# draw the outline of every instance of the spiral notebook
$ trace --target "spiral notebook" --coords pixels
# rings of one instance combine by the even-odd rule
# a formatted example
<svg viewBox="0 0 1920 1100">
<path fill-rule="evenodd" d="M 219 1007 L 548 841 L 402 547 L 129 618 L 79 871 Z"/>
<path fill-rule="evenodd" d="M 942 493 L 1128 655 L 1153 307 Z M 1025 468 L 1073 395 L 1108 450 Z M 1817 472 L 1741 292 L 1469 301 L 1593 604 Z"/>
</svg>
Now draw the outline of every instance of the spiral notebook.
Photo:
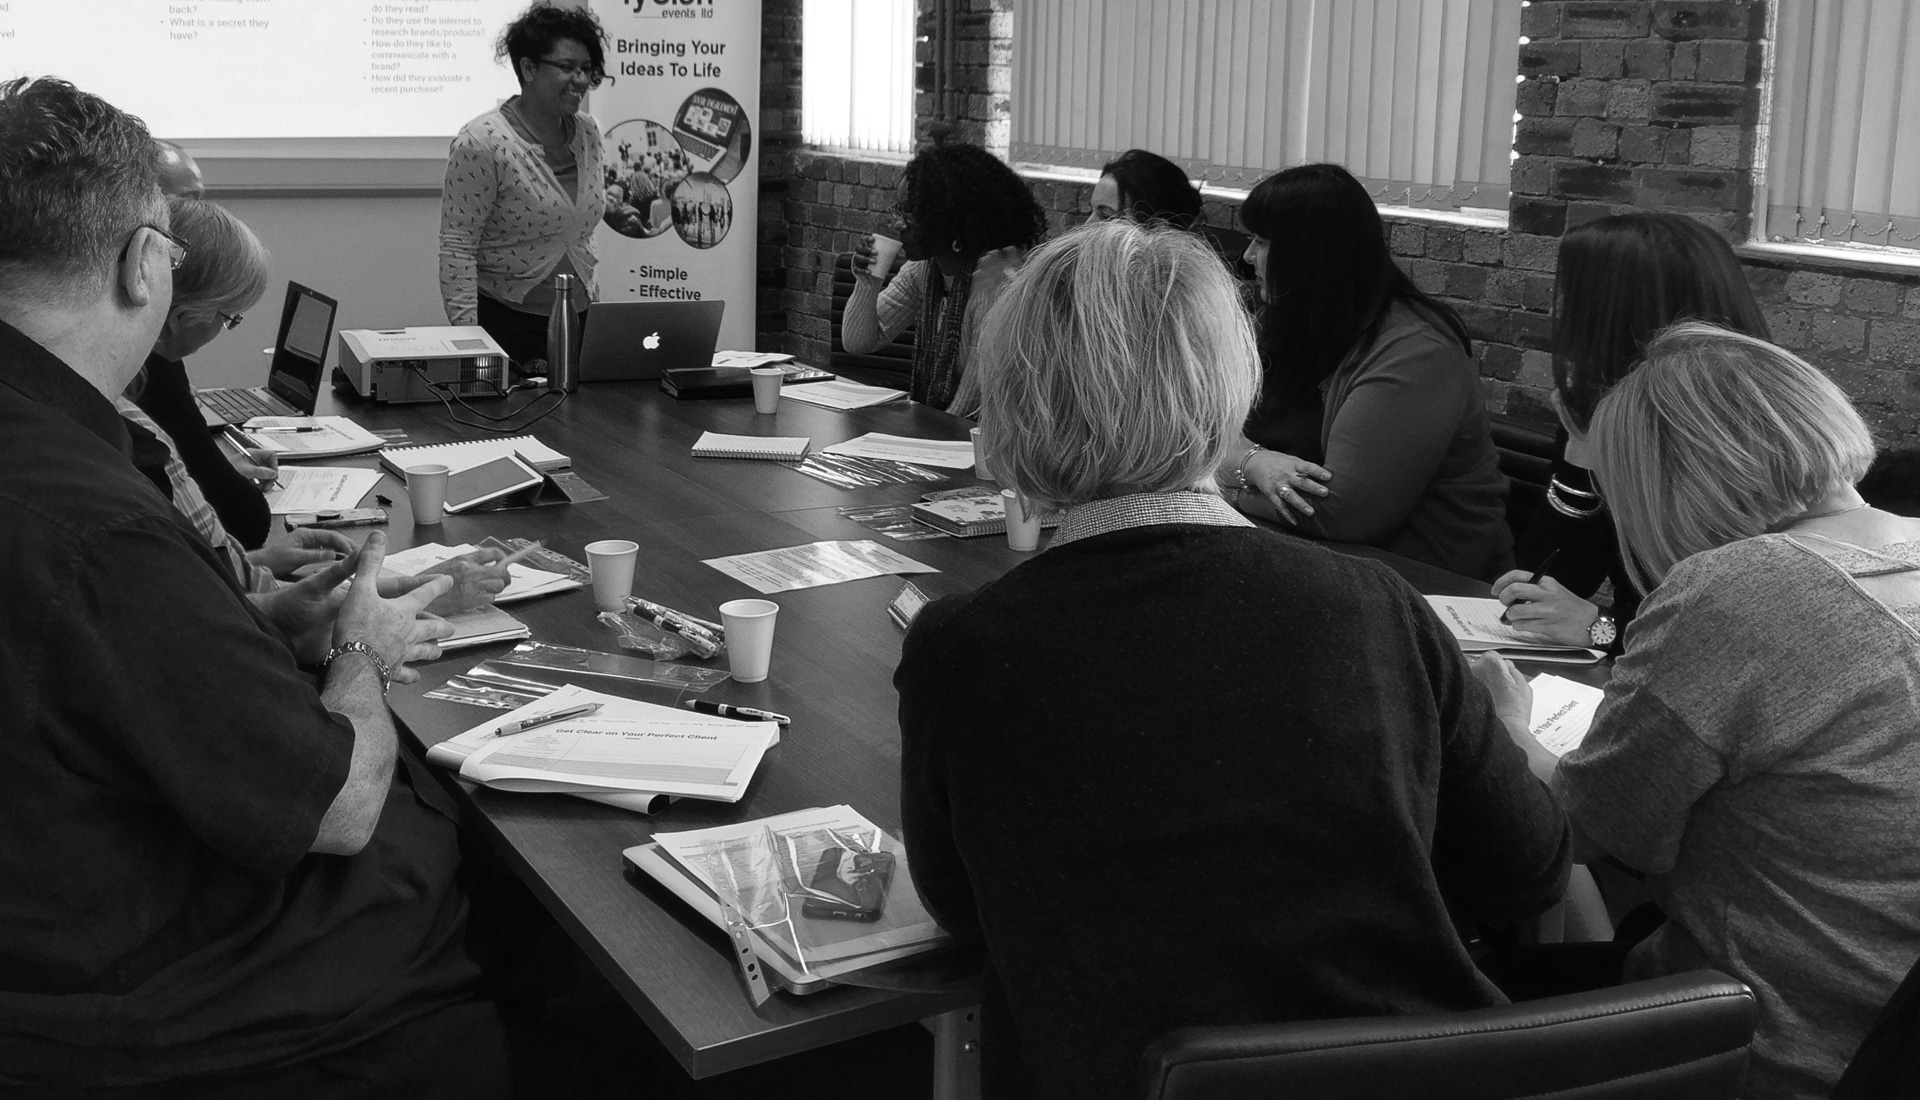
<svg viewBox="0 0 1920 1100">
<path fill-rule="evenodd" d="M 498 439 L 482 439 L 443 444 L 387 448 L 380 451 L 381 464 L 398 476 L 404 477 L 406 468 L 432 464 L 444 465 L 455 472 L 500 458 L 517 456 L 543 473 L 570 466 L 571 458 L 550 448 L 530 434 Z"/>
<path fill-rule="evenodd" d="M 694 457 L 754 459 L 782 461 L 799 461 L 804 458 L 810 445 L 809 437 L 765 437 L 725 434 L 706 431 L 694 444 L 691 452 Z"/>
</svg>

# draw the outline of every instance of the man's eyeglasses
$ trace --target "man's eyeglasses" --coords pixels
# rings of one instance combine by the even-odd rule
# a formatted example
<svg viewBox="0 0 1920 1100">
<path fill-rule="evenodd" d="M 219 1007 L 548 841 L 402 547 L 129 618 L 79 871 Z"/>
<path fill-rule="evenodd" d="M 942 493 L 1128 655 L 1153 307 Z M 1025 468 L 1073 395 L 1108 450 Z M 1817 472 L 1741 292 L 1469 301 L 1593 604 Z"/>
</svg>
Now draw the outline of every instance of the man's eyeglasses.
<svg viewBox="0 0 1920 1100">
<path fill-rule="evenodd" d="M 170 268 L 176 270 L 181 266 L 191 247 L 188 242 L 165 229 L 149 224 L 137 226 L 135 232 L 142 228 L 151 230 L 159 235 L 167 242 L 169 249 Z M 133 242 L 130 237 L 129 245 Z"/>
<path fill-rule="evenodd" d="M 216 315 L 226 329 L 230 331 L 238 328 L 244 319 L 244 315 L 227 313 L 223 311 L 216 311 Z"/>
<path fill-rule="evenodd" d="M 566 61 L 557 61 L 538 57 L 536 64 L 549 66 L 561 72 L 569 79 L 583 76 L 590 88 L 598 88 L 606 79 L 604 71 L 588 62 Z"/>
</svg>

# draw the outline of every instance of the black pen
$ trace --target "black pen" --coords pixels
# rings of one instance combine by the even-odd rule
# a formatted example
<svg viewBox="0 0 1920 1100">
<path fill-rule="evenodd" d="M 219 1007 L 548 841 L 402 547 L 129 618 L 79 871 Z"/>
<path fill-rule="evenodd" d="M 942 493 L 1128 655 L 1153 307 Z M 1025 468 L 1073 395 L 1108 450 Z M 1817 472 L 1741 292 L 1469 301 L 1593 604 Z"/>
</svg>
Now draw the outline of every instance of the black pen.
<svg viewBox="0 0 1920 1100">
<path fill-rule="evenodd" d="M 687 700 L 682 705 L 697 712 L 728 718 L 746 721 L 772 721 L 784 726 L 791 724 L 791 719 L 787 716 L 764 710 L 702 700 Z"/>
<path fill-rule="evenodd" d="M 261 426 L 247 429 L 255 434 L 273 433 L 316 433 L 322 431 L 322 427 L 312 426 Z"/>
<path fill-rule="evenodd" d="M 1555 547 L 1542 560 L 1536 571 L 1531 575 L 1526 583 L 1538 585 L 1547 574 L 1548 569 L 1559 552 L 1559 548 Z M 1502 623 L 1510 623 L 1507 613 L 1510 609 L 1511 604 L 1501 612 L 1500 619 Z M 1524 600 L 1517 600 L 1514 602 L 1533 602 Z"/>
<path fill-rule="evenodd" d="M 1554 559 L 1560 551 L 1557 547 L 1546 555 L 1535 572 L 1531 576 L 1527 583 L 1537 586 L 1545 576 Z"/>
<path fill-rule="evenodd" d="M 552 723 L 597 713 L 604 705 L 596 701 L 575 706 L 532 716 L 506 723 L 496 732 L 495 736 L 507 736 Z"/>
</svg>

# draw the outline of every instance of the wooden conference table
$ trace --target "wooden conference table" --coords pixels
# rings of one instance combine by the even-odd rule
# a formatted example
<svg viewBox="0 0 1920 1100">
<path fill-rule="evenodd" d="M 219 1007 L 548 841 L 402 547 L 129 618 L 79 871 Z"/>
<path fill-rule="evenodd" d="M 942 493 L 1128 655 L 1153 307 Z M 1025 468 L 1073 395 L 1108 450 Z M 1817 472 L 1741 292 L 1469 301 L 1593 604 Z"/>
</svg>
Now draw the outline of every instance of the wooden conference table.
<svg viewBox="0 0 1920 1100">
<path fill-rule="evenodd" d="M 780 994 L 757 1012 L 742 991 L 724 936 L 660 888 L 634 886 L 623 877 L 621 850 L 647 840 L 653 827 L 675 830 L 741 821 L 809 807 L 845 803 L 899 835 L 897 698 L 891 683 L 903 636 L 884 609 L 908 578 L 933 597 L 972 590 L 1025 560 L 998 537 L 895 542 L 838 514 L 839 507 L 906 502 L 929 490 L 975 483 L 969 470 L 942 481 L 845 490 L 775 463 L 690 457 L 690 447 L 702 431 L 809 436 L 815 449 L 871 431 L 964 440 L 969 422 L 906 401 L 841 413 L 784 399 L 776 416 L 756 416 L 748 399 L 677 402 L 647 383 L 587 384 L 530 431 L 572 459 L 574 471 L 611 498 L 606 501 L 446 517 L 443 525 L 415 526 L 397 479 L 384 478 L 391 545 L 476 542 L 488 536 L 537 538 L 578 561 L 590 540 L 624 537 L 640 544 L 634 593 L 715 620 L 719 602 L 758 595 L 701 560 L 831 539 L 873 539 L 941 571 L 904 578 L 891 576 L 781 593 L 770 679 L 752 686 L 726 681 L 703 698 L 762 707 L 791 716 L 794 722 L 762 763 L 747 796 L 733 805 L 684 799 L 652 818 L 564 796 L 516 794 L 459 785 L 462 809 L 692 1076 L 704 1077 L 917 1020 L 928 1020 L 936 1038 L 936 1096 L 977 1093 L 969 1036 L 977 989 L 967 982 L 932 993 L 837 987 L 804 997 Z M 393 691 L 391 705 L 419 746 L 435 744 L 500 712 L 421 696 L 506 645 L 454 652 L 421 670 L 422 681 Z M 618 653 L 612 631 L 597 622 L 590 595 L 582 590 L 508 606 L 540 641 Z M 373 429 L 404 428 L 416 444 L 485 435 L 452 423 L 439 403 L 381 407 L 336 395 L 321 402 Z M 1426 592 L 1484 595 L 1483 583 L 1377 553 Z M 522 400 L 475 402 L 481 409 Z"/>
</svg>

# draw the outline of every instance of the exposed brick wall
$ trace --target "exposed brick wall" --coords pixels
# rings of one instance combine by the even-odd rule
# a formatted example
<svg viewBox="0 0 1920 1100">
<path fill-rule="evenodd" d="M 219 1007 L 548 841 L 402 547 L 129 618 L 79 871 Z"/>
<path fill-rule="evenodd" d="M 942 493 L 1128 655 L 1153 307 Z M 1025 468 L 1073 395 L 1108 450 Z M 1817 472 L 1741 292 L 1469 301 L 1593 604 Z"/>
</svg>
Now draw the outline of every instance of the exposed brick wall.
<svg viewBox="0 0 1920 1100">
<path fill-rule="evenodd" d="M 1391 250 L 1419 286 L 1458 307 L 1472 330 L 1491 408 L 1550 425 L 1550 309 L 1558 236 L 1570 225 L 1628 209 L 1671 209 L 1700 219 L 1741 241 L 1748 231 L 1766 9 L 1756 0 L 1597 2 L 1590 0 L 1533 0 L 1522 19 L 1529 42 L 1516 51 L 1520 115 L 1509 229 L 1498 230 L 1388 217 Z M 1832 263 L 1768 259 L 1745 263 L 1776 340 L 1821 366 L 1853 396 L 1883 442 L 1920 447 L 1920 276 L 1876 274 Z M 789 351 L 821 361 L 826 356 L 832 259 L 862 234 L 882 228 L 900 166 L 805 151 L 795 156 L 782 263 Z M 1006 88 L 1012 24 L 1008 0 L 954 0 L 959 10 L 957 138 L 1005 147 Z M 1055 231 L 1085 219 L 1090 186 L 1046 180 L 1033 185 Z M 932 43 L 922 46 L 921 131 L 933 120 Z M 1235 203 L 1209 199 L 1205 216 L 1212 225 L 1234 225 Z M 933 0 L 919 0 L 923 34 L 935 31 Z"/>
<path fill-rule="evenodd" d="M 792 185 L 794 155 L 801 142 L 802 0 L 762 0 L 761 91 L 756 139 L 760 167 L 756 269 L 756 345 L 762 349 L 784 349 L 789 326 L 786 295 L 785 250 L 792 232 L 785 207 Z"/>
</svg>

